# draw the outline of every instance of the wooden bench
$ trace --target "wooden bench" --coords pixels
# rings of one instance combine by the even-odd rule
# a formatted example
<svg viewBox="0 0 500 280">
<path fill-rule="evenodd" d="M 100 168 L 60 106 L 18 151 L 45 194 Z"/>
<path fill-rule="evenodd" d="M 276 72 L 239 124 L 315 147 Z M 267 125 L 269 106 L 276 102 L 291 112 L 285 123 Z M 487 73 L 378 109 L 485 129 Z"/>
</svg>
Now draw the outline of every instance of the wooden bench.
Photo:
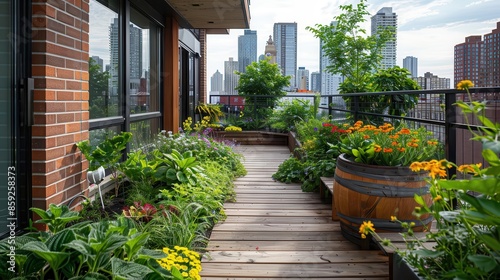
<svg viewBox="0 0 500 280">
<path fill-rule="evenodd" d="M 398 279 L 403 279 L 408 280 L 417 279 L 414 275 L 416 274 L 414 269 L 410 267 L 404 262 L 403 263 L 401 257 L 396 251 L 396 249 L 403 251 L 407 249 L 407 245 L 405 240 L 400 233 L 378 233 L 379 237 L 375 236 L 372 237 L 373 240 L 378 246 L 383 253 L 389 257 L 389 280 Z M 413 237 L 407 237 L 407 240 L 417 240 L 425 239 L 427 232 L 415 232 Z M 426 248 L 430 248 L 434 247 L 438 243 L 430 241 L 427 241 L 422 244 Z M 386 246 L 381 242 L 385 239 L 389 239 L 393 246 Z"/>
<path fill-rule="evenodd" d="M 332 220 L 337 221 L 339 220 L 338 216 L 337 216 L 333 198 L 334 198 L 333 194 L 333 190 L 334 178 L 332 177 L 320 177 L 321 181 L 319 189 L 320 194 L 320 198 L 324 201 L 330 197 L 331 197 L 332 211 Z"/>
</svg>

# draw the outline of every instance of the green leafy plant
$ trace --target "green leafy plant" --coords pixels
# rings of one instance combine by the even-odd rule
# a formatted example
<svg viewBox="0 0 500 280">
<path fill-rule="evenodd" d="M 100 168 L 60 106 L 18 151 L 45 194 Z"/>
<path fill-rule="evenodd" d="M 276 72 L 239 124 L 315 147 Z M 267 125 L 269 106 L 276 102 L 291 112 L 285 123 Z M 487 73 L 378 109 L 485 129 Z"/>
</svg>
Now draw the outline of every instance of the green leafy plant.
<svg viewBox="0 0 500 280">
<path fill-rule="evenodd" d="M 161 162 L 156 170 L 155 176 L 157 179 L 165 182 L 169 185 L 180 183 L 185 183 L 195 185 L 197 181 L 195 174 L 202 173 L 203 171 L 199 166 L 199 164 L 194 156 L 192 151 L 187 151 L 182 154 L 175 149 L 169 154 L 165 153 L 161 159 L 160 158 Z"/>
<path fill-rule="evenodd" d="M 471 125 L 467 124 L 474 136 L 474 140 L 483 142 L 482 158 L 488 163 L 488 167 L 482 168 L 481 164 L 467 164 L 458 166 L 454 163 L 444 160 L 434 160 L 411 163 L 410 168 L 417 172 L 424 170 L 429 172 L 430 193 L 433 199 L 433 205 L 427 205 L 421 196 L 416 195 L 415 200 L 419 205 L 414 212 L 417 217 L 430 213 L 436 220 L 437 227 L 431 230 L 423 239 L 415 239 L 413 234 L 412 225 L 404 224 L 408 231 L 402 235 L 407 241 L 407 250 L 395 249 L 410 265 L 418 270 L 419 274 L 428 279 L 500 279 L 500 166 L 499 152 L 489 147 L 496 147 L 500 133 L 500 124 L 493 122 L 484 116 L 485 103 L 474 101 L 468 90 L 472 85 L 471 81 L 465 80 L 456 85 L 458 89 L 466 90 L 469 96 L 470 103 L 460 101 L 455 104 L 465 113 L 475 116 L 483 125 L 478 132 L 472 132 Z M 369 234 L 378 235 L 371 224 L 365 221 L 359 231 L 364 235 Z M 448 172 L 452 168 L 461 173 L 464 179 L 458 179 L 453 175 L 450 179 Z M 423 244 L 432 240 L 436 245 L 430 247 Z M 391 246 L 391 240 L 384 240 L 384 245 Z M 396 217 L 392 217 L 393 222 L 399 222 Z"/>
<path fill-rule="evenodd" d="M 317 107 L 308 100 L 294 99 L 291 101 L 283 101 L 278 103 L 278 108 L 274 109 L 270 117 L 268 122 L 271 128 L 277 129 L 281 131 L 295 131 L 296 123 L 307 120 L 311 118 L 315 118 L 317 113 Z M 315 100 L 319 101 L 319 96 Z"/>
<path fill-rule="evenodd" d="M 106 169 L 110 169 L 114 180 L 115 180 L 115 196 L 118 196 L 119 184 L 117 180 L 118 174 L 117 172 L 119 163 L 123 155 L 122 151 L 126 149 L 128 143 L 132 137 L 131 132 L 121 132 L 121 133 L 110 138 L 107 138 L 95 147 L 90 146 L 90 141 L 87 140 L 79 142 L 76 145 L 85 156 L 89 163 L 89 171 L 97 170 L 101 165 Z"/>
<path fill-rule="evenodd" d="M 50 204 L 48 210 L 44 210 L 39 208 L 30 208 L 30 210 L 37 214 L 41 219 L 35 221 L 35 223 L 47 224 L 48 228 L 52 233 L 56 233 L 64 229 L 68 223 L 79 220 L 81 218 L 77 212 L 70 210 L 68 206 L 64 205 L 58 206 L 54 204 Z"/>
<path fill-rule="evenodd" d="M 149 237 L 148 233 L 139 232 L 132 221 L 124 217 L 120 217 L 113 221 L 104 221 L 91 223 L 87 222 L 77 224 L 61 229 L 62 225 L 60 219 L 49 218 L 45 219 L 48 223 L 49 228 L 57 231 L 41 232 L 35 232 L 19 238 L 19 242 L 16 242 L 16 272 L 0 271 L 2 279 L 12 279 L 18 277 L 25 279 L 161 279 L 170 277 L 171 273 L 161 267 L 157 261 L 167 256 L 163 252 L 149 250 L 144 247 Z M 0 258 L 2 262 L 8 258 L 7 253 L 10 249 L 3 240 L 0 244 Z M 41 216 L 51 217 L 58 209 L 54 206 Z M 65 216 L 74 217 L 78 216 L 77 212 L 73 212 Z M 56 216 L 62 217 L 66 212 L 61 209 L 61 214 Z M 37 213 L 41 213 L 42 209 L 36 209 Z"/>
</svg>

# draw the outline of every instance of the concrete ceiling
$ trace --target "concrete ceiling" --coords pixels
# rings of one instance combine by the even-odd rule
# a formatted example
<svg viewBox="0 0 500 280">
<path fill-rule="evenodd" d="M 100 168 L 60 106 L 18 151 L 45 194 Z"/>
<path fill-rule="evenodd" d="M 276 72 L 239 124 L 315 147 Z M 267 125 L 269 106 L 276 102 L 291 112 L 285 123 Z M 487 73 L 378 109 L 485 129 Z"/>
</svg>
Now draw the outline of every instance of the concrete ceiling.
<svg viewBox="0 0 500 280">
<path fill-rule="evenodd" d="M 182 18 L 186 22 L 193 28 L 198 29 L 207 29 L 207 33 L 212 34 L 221 33 L 227 33 L 227 29 L 250 29 L 250 21 L 249 0 L 165 0 Z"/>
</svg>

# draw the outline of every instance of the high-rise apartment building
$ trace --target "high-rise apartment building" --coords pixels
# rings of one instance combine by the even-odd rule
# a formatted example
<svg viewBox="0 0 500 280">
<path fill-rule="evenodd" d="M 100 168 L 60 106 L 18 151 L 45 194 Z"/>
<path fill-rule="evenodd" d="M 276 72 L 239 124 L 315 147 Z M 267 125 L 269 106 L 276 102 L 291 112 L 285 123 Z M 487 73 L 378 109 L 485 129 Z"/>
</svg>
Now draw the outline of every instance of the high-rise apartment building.
<svg viewBox="0 0 500 280">
<path fill-rule="evenodd" d="M 417 77 L 417 82 L 419 86 L 420 86 L 422 90 L 428 90 L 445 89 L 449 89 L 450 87 L 450 78 L 441 78 L 429 72 L 426 72 L 423 77 Z"/>
<path fill-rule="evenodd" d="M 275 47 L 276 45 L 277 57 L 276 62 L 280 67 L 284 75 L 291 77 L 290 82 L 290 88 L 293 89 L 297 88 L 295 76 L 297 68 L 297 23 L 293 23 L 275 23 L 273 35 L 274 41 Z"/>
<path fill-rule="evenodd" d="M 500 22 L 497 22 L 497 28 L 493 29 L 491 33 L 485 34 L 483 41 L 481 35 L 469 36 L 465 38 L 465 42 L 455 45 L 454 50 L 454 83 L 455 85 L 462 80 L 467 79 L 472 81 L 476 87 L 496 87 L 500 86 Z"/>
<path fill-rule="evenodd" d="M 454 86 L 460 81 L 466 79 L 471 80 L 476 87 L 484 86 L 484 69 L 482 56 L 483 50 L 483 42 L 480 35 L 478 36 L 469 36 L 465 38 L 465 42 L 454 46 Z"/>
<path fill-rule="evenodd" d="M 484 47 L 485 69 L 485 82 L 484 86 L 489 87 L 496 87 L 500 86 L 500 22 L 497 22 L 497 28 L 490 33 L 484 35 Z"/>
<path fill-rule="evenodd" d="M 99 71 L 102 72 L 103 72 L 104 68 L 103 59 L 98 56 L 91 56 L 91 57 L 95 64 L 99 66 Z"/>
<path fill-rule="evenodd" d="M 311 75 L 311 79 L 310 77 L 311 83 L 310 83 L 311 85 L 310 90 L 314 92 L 320 92 L 321 90 L 321 73 L 319 72 L 312 72 Z"/>
<path fill-rule="evenodd" d="M 305 67 L 299 67 L 297 71 L 296 78 L 296 85 L 299 90 L 309 90 L 309 70 L 305 69 Z"/>
<path fill-rule="evenodd" d="M 382 54 L 383 58 L 381 64 L 382 68 L 387 69 L 396 66 L 397 42 L 397 14 L 392 12 L 392 7 L 384 7 L 378 11 L 375 15 L 371 17 L 371 36 L 375 35 L 380 28 L 385 28 L 389 27 L 393 29 L 394 32 L 393 39 L 387 42 L 385 46 L 382 50 Z"/>
<path fill-rule="evenodd" d="M 234 72 L 239 70 L 239 65 L 238 61 L 234 61 L 232 57 L 230 57 L 229 60 L 224 62 L 224 89 L 226 94 L 231 95 L 236 95 L 238 91 L 234 89 L 238 86 L 239 76 Z"/>
<path fill-rule="evenodd" d="M 238 36 L 238 54 L 239 72 L 246 73 L 246 67 L 253 62 L 257 61 L 257 31 L 253 30 L 244 30 L 244 35 Z"/>
<path fill-rule="evenodd" d="M 222 93 L 223 91 L 223 74 L 218 71 L 220 70 L 218 70 L 212 75 L 211 80 L 211 92 L 217 92 Z"/>
<path fill-rule="evenodd" d="M 418 60 L 416 57 L 410 56 L 408 56 L 403 59 L 403 68 L 407 69 L 411 74 L 411 78 L 415 78 L 418 77 Z"/>
<path fill-rule="evenodd" d="M 135 90 L 132 93 L 133 94 L 138 92 L 140 85 L 140 79 L 143 73 L 143 57 L 142 53 L 143 49 L 142 42 L 143 42 L 141 29 L 136 27 L 131 23 L 129 28 L 130 32 L 130 41 L 129 45 L 130 51 L 129 69 L 130 84 L 130 88 Z M 119 23 L 118 18 L 114 18 L 109 28 L 110 70 L 110 74 L 111 78 L 109 82 L 110 84 L 110 95 L 118 95 L 119 59 L 120 61 L 119 51 L 119 42 L 120 38 L 119 33 Z"/>
<path fill-rule="evenodd" d="M 323 47 L 325 42 L 320 41 L 320 62 L 321 84 L 321 95 L 331 95 L 339 93 L 339 87 L 343 80 L 342 76 L 339 74 L 333 74 L 326 71 L 327 67 L 332 64 L 330 60 L 326 55 Z M 331 28 L 335 28 L 337 24 L 334 20 L 331 24 Z"/>
</svg>

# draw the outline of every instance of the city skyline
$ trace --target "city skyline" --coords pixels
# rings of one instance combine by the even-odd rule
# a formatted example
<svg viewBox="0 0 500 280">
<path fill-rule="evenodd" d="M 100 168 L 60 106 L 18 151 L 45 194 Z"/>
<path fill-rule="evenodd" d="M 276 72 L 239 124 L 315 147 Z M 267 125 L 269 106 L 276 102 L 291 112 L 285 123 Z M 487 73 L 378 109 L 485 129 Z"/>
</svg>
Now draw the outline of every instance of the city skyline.
<svg viewBox="0 0 500 280">
<path fill-rule="evenodd" d="M 398 14 L 398 41 L 396 65 L 403 67 L 403 57 L 412 56 L 419 58 L 418 77 L 427 72 L 431 72 L 441 77 L 450 78 L 453 82 L 453 49 L 455 45 L 464 41 L 467 36 L 489 34 L 496 26 L 496 22 L 500 21 L 500 16 L 497 11 L 500 10 L 500 2 L 491 0 L 483 0 L 471 2 L 463 0 L 407 1 L 391 1 L 376 0 L 368 2 L 368 10 L 372 16 L 383 7 L 392 7 L 394 13 Z M 298 50 L 297 67 L 304 67 L 312 72 L 319 71 L 319 40 L 304 28 L 318 24 L 327 24 L 340 14 L 339 5 L 351 4 L 356 5 L 360 1 L 335 1 L 319 0 L 303 5 L 303 1 L 289 0 L 278 0 L 272 1 L 252 0 L 250 7 L 251 14 L 250 29 L 258 31 L 257 43 L 258 49 L 257 56 L 264 53 L 265 43 L 273 32 L 273 24 L 279 22 L 297 22 Z M 208 35 L 207 72 L 210 75 L 223 68 L 223 62 L 231 56 L 237 57 L 237 37 L 242 34 L 244 30 L 231 30 L 229 35 Z M 370 31 L 370 17 L 367 17 L 363 27 L 369 34 Z"/>
</svg>

